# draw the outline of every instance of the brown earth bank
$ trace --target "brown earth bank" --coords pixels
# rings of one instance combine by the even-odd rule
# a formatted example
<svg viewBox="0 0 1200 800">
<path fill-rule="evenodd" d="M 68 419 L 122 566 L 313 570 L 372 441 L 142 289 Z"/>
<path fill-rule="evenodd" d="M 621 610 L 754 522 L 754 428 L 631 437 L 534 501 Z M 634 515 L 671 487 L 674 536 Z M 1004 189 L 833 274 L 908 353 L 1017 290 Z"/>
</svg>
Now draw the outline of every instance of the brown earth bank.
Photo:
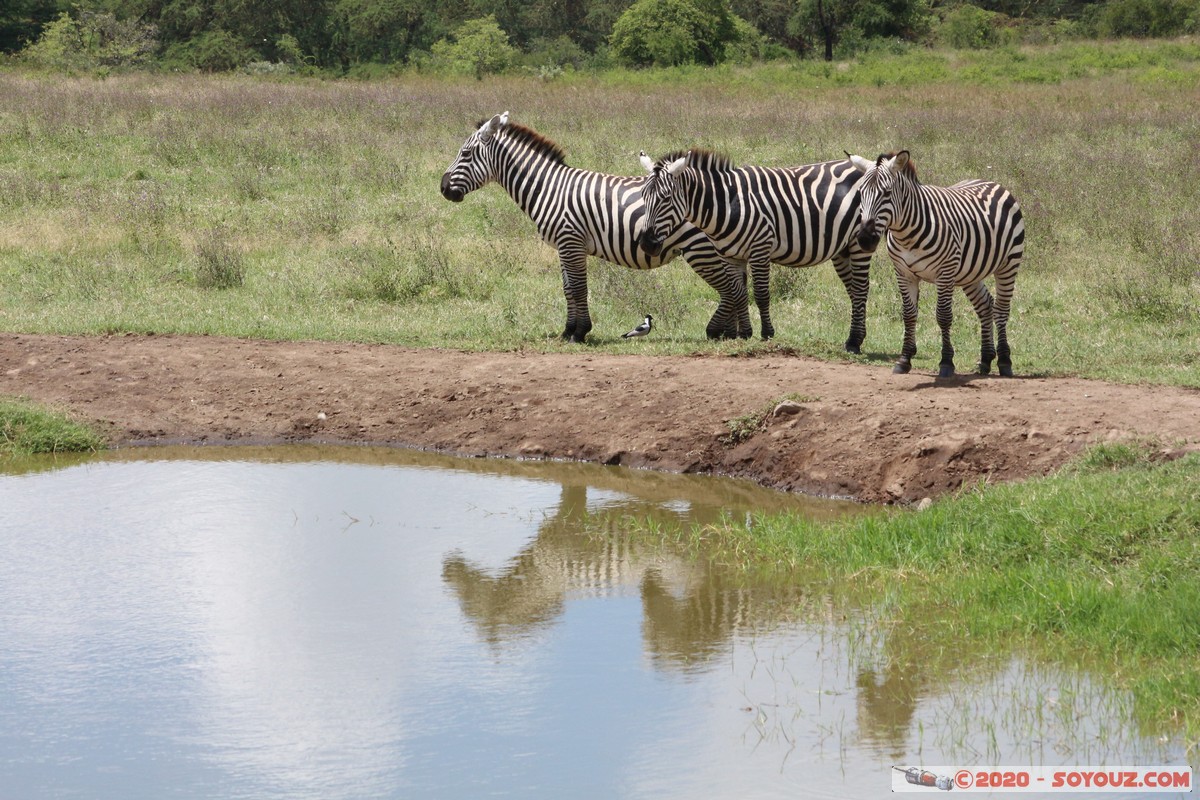
<svg viewBox="0 0 1200 800">
<path fill-rule="evenodd" d="M 1091 443 L 1148 438 L 1169 453 L 1200 449 L 1200 390 L 1156 386 L 1120 385 L 1082 379 L 962 376 L 944 381 L 927 374 L 893 375 L 888 365 L 832 363 L 783 354 L 755 356 L 641 356 L 582 349 L 574 353 L 475 353 L 378 345 L 170 336 L 82 337 L 0 334 L 0 395 L 28 397 L 97 424 L 115 445 L 158 443 L 330 442 L 396 445 L 468 455 L 583 460 L 636 467 L 746 477 L 775 488 L 878 502 L 911 502 L 982 481 L 1005 481 L 1049 473 Z M 763 428 L 742 443 L 730 443 L 728 420 L 770 408 L 785 394 L 804 395 L 803 401 L 765 419 Z"/>
</svg>

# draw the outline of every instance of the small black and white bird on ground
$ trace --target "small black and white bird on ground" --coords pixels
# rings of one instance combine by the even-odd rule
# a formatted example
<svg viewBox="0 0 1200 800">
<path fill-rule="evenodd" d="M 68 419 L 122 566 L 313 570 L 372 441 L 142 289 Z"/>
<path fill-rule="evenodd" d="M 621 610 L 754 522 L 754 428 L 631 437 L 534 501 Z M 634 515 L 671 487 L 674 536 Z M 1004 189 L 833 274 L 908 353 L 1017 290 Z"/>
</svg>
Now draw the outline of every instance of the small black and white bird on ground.
<svg viewBox="0 0 1200 800">
<path fill-rule="evenodd" d="M 649 333 L 652 328 L 652 316 L 647 314 L 642 323 L 623 335 L 622 338 L 633 338 L 643 336 Z"/>
</svg>

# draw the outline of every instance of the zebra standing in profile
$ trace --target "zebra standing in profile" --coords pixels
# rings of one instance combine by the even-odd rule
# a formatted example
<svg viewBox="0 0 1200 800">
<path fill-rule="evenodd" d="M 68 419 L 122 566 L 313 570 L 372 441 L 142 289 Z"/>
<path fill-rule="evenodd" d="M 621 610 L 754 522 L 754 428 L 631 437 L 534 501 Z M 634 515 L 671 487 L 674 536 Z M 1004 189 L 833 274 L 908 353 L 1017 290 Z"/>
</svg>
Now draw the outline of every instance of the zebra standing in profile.
<svg viewBox="0 0 1200 800">
<path fill-rule="evenodd" d="M 734 167 L 728 158 L 704 149 L 675 152 L 654 163 L 643 151 L 640 161 L 650 174 L 642 190 L 646 205 L 645 223 L 639 234 L 639 243 L 648 253 L 656 255 L 679 226 L 690 223 L 705 232 L 729 256 L 748 261 L 753 282 L 755 302 L 760 312 L 762 339 L 774 336 L 769 307 L 769 282 L 771 262 L 793 267 L 814 266 L 831 258 L 851 300 L 851 325 L 844 349 L 858 354 L 866 332 L 866 306 L 872 248 L 864 248 L 854 235 L 859 211 L 857 184 L 864 173 L 847 159 L 791 168 Z"/>
<path fill-rule="evenodd" d="M 954 286 L 961 286 L 979 316 L 981 331 L 980 375 L 990 373 L 992 359 L 997 357 L 1001 376 L 1013 376 L 1006 330 L 1015 282 L 1024 251 L 1024 225 L 1019 204 L 1010 192 L 992 181 L 966 180 L 949 187 L 922 186 L 908 150 L 897 153 L 880 155 L 873 163 L 855 155 L 850 158 L 866 174 L 862 184 L 860 244 L 874 248 L 886 232 L 888 253 L 895 268 L 902 300 L 904 331 L 903 349 L 893 372 L 909 373 L 916 348 L 915 332 L 920 280 L 937 285 L 936 317 L 943 336 L 939 378 L 954 375 L 953 350 L 950 335 Z M 997 291 L 994 302 L 983 281 L 994 273 Z M 997 339 L 993 343 L 993 320 Z"/>
<path fill-rule="evenodd" d="M 655 269 L 679 255 L 719 294 L 718 308 L 705 329 L 709 338 L 751 335 L 743 265 L 732 263 L 720 254 L 711 240 L 695 227 L 685 226 L 674 233 L 655 256 L 645 253 L 637 246 L 634 234 L 644 214 L 640 187 L 646 178 L 615 176 L 568 167 L 561 147 L 531 129 L 508 121 L 508 111 L 483 122 L 467 140 L 441 179 L 441 195 L 455 203 L 491 181 L 497 181 L 534 222 L 542 239 L 558 250 L 568 318 L 561 338 L 582 343 L 592 327 L 588 306 L 586 261 L 590 254 L 632 269 Z"/>
</svg>

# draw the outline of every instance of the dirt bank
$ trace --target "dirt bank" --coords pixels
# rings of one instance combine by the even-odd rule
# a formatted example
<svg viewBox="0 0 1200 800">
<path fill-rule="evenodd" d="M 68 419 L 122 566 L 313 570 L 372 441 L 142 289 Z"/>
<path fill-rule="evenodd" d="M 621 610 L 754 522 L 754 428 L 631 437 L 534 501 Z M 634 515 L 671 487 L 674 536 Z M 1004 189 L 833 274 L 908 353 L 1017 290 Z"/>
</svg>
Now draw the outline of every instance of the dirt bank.
<svg viewBox="0 0 1200 800">
<path fill-rule="evenodd" d="M 569 354 L 469 353 L 375 345 L 276 342 L 205 337 L 149 336 L 77 337 L 0 334 L 0 392 L 56 405 L 99 424 L 115 444 L 159 442 L 320 441 L 394 444 L 473 455 L 575 459 L 667 470 L 743 476 L 778 488 L 876 501 L 914 501 L 984 479 L 1001 481 L 1048 473 L 1089 443 L 1131 437 L 1152 437 L 1173 449 L 1200 449 L 1200 391 L 1055 378 L 959 378 L 946 383 L 921 374 L 894 376 L 886 365 L 831 364 L 787 355 L 755 357 L 648 357 L 587 351 Z M 810 397 L 793 413 L 767 419 L 766 429 L 737 445 L 728 445 L 726 420 L 757 411 L 788 392 Z"/>
</svg>

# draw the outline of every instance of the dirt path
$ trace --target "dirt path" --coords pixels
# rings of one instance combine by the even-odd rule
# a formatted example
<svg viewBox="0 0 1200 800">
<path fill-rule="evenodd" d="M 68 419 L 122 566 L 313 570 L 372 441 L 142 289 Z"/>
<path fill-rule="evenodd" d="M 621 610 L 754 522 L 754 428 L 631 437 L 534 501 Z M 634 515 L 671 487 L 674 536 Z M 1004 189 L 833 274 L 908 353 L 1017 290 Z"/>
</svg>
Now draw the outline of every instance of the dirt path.
<svg viewBox="0 0 1200 800">
<path fill-rule="evenodd" d="M 980 480 L 1008 480 L 1050 472 L 1089 443 L 1135 436 L 1153 437 L 1173 449 L 1200 449 L 1200 390 L 1121 385 L 1074 379 L 970 379 L 936 382 L 928 375 L 894 376 L 885 365 L 830 364 L 798 357 L 647 357 L 591 352 L 564 354 L 474 353 L 367 345 L 164 336 L 70 337 L 0 334 L 0 395 L 26 396 L 98 422 L 116 444 L 156 442 L 312 441 L 385 443 L 474 455 L 575 459 L 667 470 L 728 474 L 791 490 L 856 497 L 868 501 L 913 501 Z M 724 444 L 728 419 L 760 410 L 787 392 L 813 397 L 792 414 L 769 418 L 765 430 L 735 447 Z"/>
</svg>

